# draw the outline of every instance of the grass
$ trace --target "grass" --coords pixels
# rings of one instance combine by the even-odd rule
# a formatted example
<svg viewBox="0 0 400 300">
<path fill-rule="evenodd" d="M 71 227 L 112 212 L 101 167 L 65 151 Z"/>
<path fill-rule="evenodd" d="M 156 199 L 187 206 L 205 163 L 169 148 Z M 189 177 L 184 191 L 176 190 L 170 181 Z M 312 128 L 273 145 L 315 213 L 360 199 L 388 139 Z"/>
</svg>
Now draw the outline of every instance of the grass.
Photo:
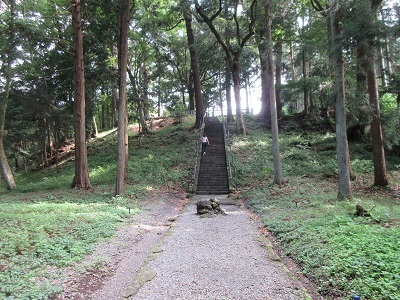
<svg viewBox="0 0 400 300">
<path fill-rule="evenodd" d="M 241 191 L 239 195 L 260 215 L 266 227 L 276 238 L 285 253 L 300 264 L 304 273 L 316 283 L 320 292 L 327 299 L 349 299 L 356 293 L 363 299 L 377 300 L 400 299 L 400 228 L 399 186 L 400 182 L 400 158 L 387 153 L 388 171 L 391 187 L 384 189 L 373 188 L 373 169 L 370 146 L 363 144 L 350 144 L 352 170 L 355 176 L 353 182 L 354 201 L 337 201 L 337 181 L 335 136 L 331 132 L 317 133 L 282 130 L 280 136 L 280 147 L 284 175 L 289 181 L 283 188 L 273 185 L 273 171 L 270 134 L 255 121 L 247 119 L 248 136 L 234 136 L 232 147 Z M 11 192 L 0 189 L 0 299 L 46 299 L 59 291 L 60 287 L 55 284 L 64 268 L 73 266 L 95 248 L 98 243 L 113 236 L 117 228 L 128 223 L 130 214 L 137 213 L 142 202 L 152 196 L 153 191 L 168 189 L 181 189 L 185 186 L 189 168 L 192 164 L 191 151 L 197 138 L 190 128 L 195 120 L 186 118 L 182 124 L 166 126 L 139 141 L 136 132 L 130 132 L 129 143 L 129 182 L 124 196 L 113 197 L 116 174 L 116 135 L 112 134 L 90 142 L 88 149 L 90 178 L 94 189 L 88 191 L 74 190 L 69 188 L 73 178 L 74 167 L 73 160 L 60 165 L 58 170 L 49 169 L 16 175 L 18 190 Z M 356 203 L 371 211 L 371 217 L 358 217 L 354 216 Z"/>
<path fill-rule="evenodd" d="M 350 144 L 352 168 L 355 178 L 352 182 L 355 199 L 352 201 L 336 201 L 337 187 L 335 139 L 332 133 L 281 132 L 280 137 L 280 147 L 284 175 L 289 183 L 283 187 L 273 185 L 273 171 L 270 135 L 254 121 L 248 120 L 249 136 L 234 136 L 232 149 L 235 154 L 238 179 L 241 183 L 241 192 L 239 196 L 247 200 L 249 205 L 261 216 L 266 227 L 277 239 L 285 253 L 300 264 L 303 272 L 316 283 L 319 291 L 327 299 L 351 299 L 352 295 L 359 294 L 361 299 L 380 300 L 400 300 L 400 208 L 399 203 L 400 167 L 400 158 L 388 155 L 388 170 L 391 186 L 385 189 L 373 188 L 373 168 L 370 149 L 366 144 Z M 371 217 L 355 217 L 355 204 L 360 204 L 371 212 Z"/>
<path fill-rule="evenodd" d="M 182 124 L 166 126 L 141 139 L 139 144 L 137 133 L 131 131 L 129 138 L 129 161 L 128 172 L 129 182 L 126 188 L 126 195 L 114 197 L 114 189 L 116 177 L 116 161 L 117 139 L 115 133 L 90 142 L 88 148 L 89 171 L 93 189 L 88 191 L 70 189 L 74 173 L 74 164 L 72 160 L 59 166 L 58 171 L 54 168 L 22 174 L 17 174 L 16 179 L 18 189 L 11 192 L 0 190 L 0 299 L 47 299 L 59 291 L 60 287 L 55 284 L 63 268 L 70 267 L 90 253 L 99 243 L 112 237 L 120 226 L 129 223 L 129 216 L 138 212 L 143 201 L 152 196 L 153 192 L 171 188 L 182 190 L 187 179 L 188 169 L 192 162 L 190 150 L 198 140 L 190 128 L 195 121 L 191 118 L 186 118 Z"/>
</svg>

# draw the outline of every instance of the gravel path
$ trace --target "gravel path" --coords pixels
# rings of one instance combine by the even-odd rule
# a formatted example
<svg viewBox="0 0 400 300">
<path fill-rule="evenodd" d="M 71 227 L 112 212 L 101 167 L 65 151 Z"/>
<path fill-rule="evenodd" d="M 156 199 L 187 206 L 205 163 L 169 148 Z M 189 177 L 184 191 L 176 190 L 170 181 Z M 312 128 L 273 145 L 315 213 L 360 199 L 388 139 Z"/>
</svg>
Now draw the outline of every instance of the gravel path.
<svg viewBox="0 0 400 300">
<path fill-rule="evenodd" d="M 300 284 L 291 278 L 288 271 L 272 251 L 261 246 L 269 245 L 259 232 L 256 222 L 250 218 L 246 211 L 235 205 L 220 205 L 228 214 L 203 217 L 196 214 L 195 203 L 201 199 L 209 199 L 206 197 L 196 196 L 186 207 L 176 221 L 176 227 L 172 228 L 170 233 L 156 255 L 143 265 L 137 277 L 123 295 L 129 299 L 148 300 L 189 299 L 260 299 L 289 300 L 306 299 L 305 293 Z M 218 197 L 222 204 L 229 200 Z"/>
<path fill-rule="evenodd" d="M 247 300 L 297 300 L 312 299 L 301 285 L 289 271 L 273 250 L 270 242 L 260 233 L 258 221 L 251 218 L 250 214 L 225 196 L 217 196 L 226 215 L 200 216 L 196 214 L 196 201 L 207 200 L 213 196 L 196 196 L 182 209 L 183 201 L 173 197 L 167 197 L 146 207 L 145 211 L 134 217 L 134 223 L 122 228 L 115 239 L 99 247 L 86 261 L 97 261 L 99 257 L 106 258 L 107 264 L 97 272 L 90 271 L 79 275 L 72 273 L 64 284 L 64 292 L 54 299 L 112 300 L 117 299 L 144 300 L 182 300 L 186 299 L 195 300 L 209 299 L 218 300 L 240 299 Z"/>
</svg>

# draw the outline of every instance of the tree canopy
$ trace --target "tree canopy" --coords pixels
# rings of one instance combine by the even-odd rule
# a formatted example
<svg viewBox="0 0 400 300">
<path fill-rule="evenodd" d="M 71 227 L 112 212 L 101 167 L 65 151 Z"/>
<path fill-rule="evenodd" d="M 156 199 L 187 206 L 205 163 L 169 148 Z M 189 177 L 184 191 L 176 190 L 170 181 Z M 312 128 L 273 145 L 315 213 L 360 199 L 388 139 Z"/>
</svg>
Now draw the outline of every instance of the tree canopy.
<svg viewBox="0 0 400 300">
<path fill-rule="evenodd" d="M 252 108 L 260 111 L 260 117 L 270 124 L 270 106 L 271 96 L 266 85 L 268 60 L 263 58 L 266 52 L 264 1 L 240 1 L 220 0 L 190 1 L 138 0 L 131 3 L 128 39 L 127 113 L 129 121 L 142 122 L 145 133 L 146 118 L 173 115 L 175 110 L 190 110 L 194 108 L 192 68 L 183 12 L 184 3 L 191 13 L 194 39 L 192 46 L 196 55 L 204 109 L 209 111 L 222 108 L 225 115 L 234 117 L 231 110 L 235 109 L 239 132 L 245 132 L 245 126 L 240 124 L 242 113 L 251 112 L 240 91 L 255 89 L 251 101 Z M 35 168 L 46 167 L 57 159 L 57 148 L 74 140 L 74 94 L 73 69 L 74 51 L 70 7 L 71 3 L 66 0 L 36 0 L 0 1 L 0 97 L 5 110 L 3 142 L 7 159 L 15 158 L 12 170 L 20 170 L 22 160 Z M 378 99 L 380 105 L 384 147 L 389 151 L 399 151 L 400 139 L 399 127 L 400 93 L 400 58 L 397 54 L 400 47 L 400 6 L 394 1 L 353 0 L 349 1 L 335 1 L 338 5 L 337 13 L 341 26 L 335 41 L 342 54 L 346 102 L 347 129 L 348 139 L 370 139 L 370 126 L 376 111 L 368 99 L 366 69 L 360 69 L 360 44 L 368 40 L 376 74 Z M 271 39 L 275 65 L 275 99 L 279 116 L 301 112 L 307 120 L 334 127 L 335 112 L 335 88 L 329 44 L 329 15 L 333 1 L 271 0 Z M 101 1 L 85 0 L 81 5 L 85 78 L 86 116 L 86 137 L 95 136 L 97 127 L 107 129 L 117 125 L 119 75 L 118 70 L 118 31 L 117 14 L 120 9 L 121 1 Z M 226 91 L 235 86 L 236 103 L 230 103 L 230 95 Z M 376 13 L 376 22 L 364 16 Z M 364 9 L 372 6 L 377 7 L 375 12 Z"/>
</svg>

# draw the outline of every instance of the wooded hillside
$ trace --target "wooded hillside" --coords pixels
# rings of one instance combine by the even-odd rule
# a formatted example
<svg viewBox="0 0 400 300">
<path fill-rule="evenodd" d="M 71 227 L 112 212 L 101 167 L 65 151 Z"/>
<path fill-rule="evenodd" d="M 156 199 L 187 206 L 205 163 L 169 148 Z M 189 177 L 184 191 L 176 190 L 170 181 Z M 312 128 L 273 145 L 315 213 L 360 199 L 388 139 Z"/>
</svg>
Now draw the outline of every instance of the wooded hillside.
<svg viewBox="0 0 400 300">
<path fill-rule="evenodd" d="M 208 1 L 82 1 L 8 0 L 0 2 L 1 21 L 0 156 L 2 175 L 8 189 L 15 188 L 14 172 L 47 167 L 59 159 L 59 149 L 76 142 L 76 164 L 73 186 L 89 189 L 85 140 L 97 135 L 98 131 L 119 127 L 117 194 L 123 193 L 123 183 L 130 177 L 126 172 L 128 146 L 125 122 L 139 121 L 143 135 L 152 132 L 148 127 L 150 118 L 191 111 L 196 113 L 195 125 L 200 126 L 204 111 L 218 114 L 221 109 L 229 123 L 236 122 L 235 131 L 246 134 L 246 126 L 243 115 L 259 108 L 258 116 L 275 132 L 274 148 L 276 183 L 285 181 L 280 173 L 278 132 L 279 118 L 296 113 L 315 126 L 321 126 L 327 122 L 336 129 L 339 198 L 351 198 L 348 140 L 362 141 L 372 146 L 376 186 L 389 185 L 386 173 L 385 150 L 399 153 L 400 136 L 399 23 L 399 5 L 396 1 L 342 0 Z"/>
</svg>

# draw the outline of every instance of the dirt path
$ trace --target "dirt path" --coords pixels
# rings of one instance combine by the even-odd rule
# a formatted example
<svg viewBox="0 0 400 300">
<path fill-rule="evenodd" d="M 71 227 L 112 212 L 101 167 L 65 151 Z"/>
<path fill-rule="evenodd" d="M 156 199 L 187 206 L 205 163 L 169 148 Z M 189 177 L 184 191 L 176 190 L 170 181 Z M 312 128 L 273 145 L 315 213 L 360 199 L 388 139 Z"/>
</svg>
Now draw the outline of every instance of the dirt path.
<svg viewBox="0 0 400 300">
<path fill-rule="evenodd" d="M 148 258 L 157 245 L 164 237 L 187 201 L 182 194 L 170 193 L 163 192 L 154 194 L 154 200 L 150 200 L 143 204 L 140 214 L 132 216 L 128 223 L 120 229 L 112 240 L 97 247 L 93 254 L 89 256 L 82 262 L 66 270 L 63 282 L 55 282 L 63 287 L 63 292 L 53 299 L 55 300 L 68 299 L 80 300 L 97 299 L 105 299 L 109 300 L 120 299 L 142 265 Z"/>
<path fill-rule="evenodd" d="M 143 213 L 135 218 L 135 222 L 123 228 L 114 240 L 100 247 L 87 261 L 95 261 L 101 257 L 106 262 L 96 271 L 89 271 L 74 279 L 69 279 L 64 283 L 65 292 L 56 299 L 87 299 L 100 300 L 123 299 L 139 300 L 206 299 L 233 299 L 298 300 L 311 298 L 301 284 L 285 266 L 273 250 L 270 242 L 260 233 L 258 221 L 251 218 L 246 211 L 226 197 L 219 197 L 226 215 L 215 215 L 211 217 L 201 217 L 196 214 L 195 202 L 210 197 L 196 196 L 182 209 L 183 201 L 166 197 L 162 202 L 149 204 Z"/>
</svg>

